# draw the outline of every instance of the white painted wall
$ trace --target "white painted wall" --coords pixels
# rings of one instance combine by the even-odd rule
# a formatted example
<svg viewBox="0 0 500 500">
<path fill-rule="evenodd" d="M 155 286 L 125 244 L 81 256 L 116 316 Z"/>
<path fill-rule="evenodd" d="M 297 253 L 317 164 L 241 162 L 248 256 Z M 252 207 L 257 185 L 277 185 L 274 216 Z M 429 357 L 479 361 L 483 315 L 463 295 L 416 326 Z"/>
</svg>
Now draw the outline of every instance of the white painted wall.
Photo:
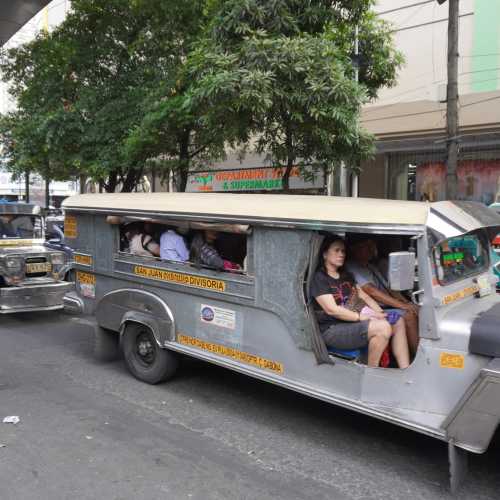
<svg viewBox="0 0 500 500">
<path fill-rule="evenodd" d="M 420 3 L 421 0 L 378 0 L 375 10 L 385 19 L 393 24 L 396 31 L 394 34 L 396 47 L 403 52 L 406 60 L 405 66 L 400 70 L 397 87 L 389 89 L 384 89 L 380 92 L 379 99 L 373 104 L 377 105 L 422 100 L 437 100 L 439 87 L 446 84 L 447 44 L 447 21 L 406 29 L 418 25 L 448 18 L 448 2 L 440 5 L 435 1 L 418 6 L 408 7 L 413 4 Z M 474 16 L 460 17 L 459 40 L 459 94 L 465 94 L 471 93 L 471 70 Z M 460 15 L 474 12 L 474 0 L 460 0 Z M 407 7 L 393 12 L 383 13 L 400 7 Z"/>
</svg>

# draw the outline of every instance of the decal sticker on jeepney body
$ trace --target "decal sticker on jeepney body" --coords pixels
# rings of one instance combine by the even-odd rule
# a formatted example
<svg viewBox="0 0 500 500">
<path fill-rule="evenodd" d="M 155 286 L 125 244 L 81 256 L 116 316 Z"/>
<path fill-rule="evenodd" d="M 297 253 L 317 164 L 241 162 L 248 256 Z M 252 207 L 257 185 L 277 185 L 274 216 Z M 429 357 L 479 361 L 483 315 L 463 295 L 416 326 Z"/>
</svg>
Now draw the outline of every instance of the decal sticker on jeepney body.
<svg viewBox="0 0 500 500">
<path fill-rule="evenodd" d="M 135 265 L 133 269 L 133 273 L 138 276 L 145 278 L 172 283 L 186 285 L 191 287 L 210 290 L 218 292 L 224 292 L 226 289 L 226 285 L 224 281 L 210 278 L 196 276 L 179 272 L 165 270 L 137 265 Z"/>
<path fill-rule="evenodd" d="M 64 232 L 65 238 L 75 239 L 78 235 L 77 226 L 77 221 L 76 217 L 70 215 L 66 215 L 65 217 L 64 224 Z"/>
<path fill-rule="evenodd" d="M 284 372 L 284 368 L 282 363 L 274 361 L 229 347 L 223 346 L 225 345 L 216 344 L 185 335 L 179 334 L 176 340 L 181 344 L 200 349 L 250 365 L 263 369 L 269 370 L 276 373 L 283 374 Z"/>
<path fill-rule="evenodd" d="M 74 262 L 77 264 L 91 267 L 93 264 L 93 258 L 91 255 L 83 254 L 79 254 L 75 253 L 74 256 Z"/>
<path fill-rule="evenodd" d="M 442 304 L 447 305 L 458 300 L 468 297 L 475 294 L 479 291 L 479 286 L 471 286 L 466 288 L 465 288 L 456 292 L 447 295 L 442 298 Z"/>
<path fill-rule="evenodd" d="M 76 275 L 76 279 L 79 286 L 80 292 L 82 296 L 89 298 L 95 298 L 95 291 L 96 279 L 95 275 L 90 274 L 77 271 Z"/>
<path fill-rule="evenodd" d="M 236 322 L 236 312 L 232 310 L 217 307 L 204 304 L 201 304 L 200 311 L 200 319 L 202 323 L 213 325 L 232 330 L 235 330 Z"/>
<path fill-rule="evenodd" d="M 464 355 L 444 352 L 440 352 L 440 366 L 441 368 L 464 369 L 465 359 Z"/>
</svg>

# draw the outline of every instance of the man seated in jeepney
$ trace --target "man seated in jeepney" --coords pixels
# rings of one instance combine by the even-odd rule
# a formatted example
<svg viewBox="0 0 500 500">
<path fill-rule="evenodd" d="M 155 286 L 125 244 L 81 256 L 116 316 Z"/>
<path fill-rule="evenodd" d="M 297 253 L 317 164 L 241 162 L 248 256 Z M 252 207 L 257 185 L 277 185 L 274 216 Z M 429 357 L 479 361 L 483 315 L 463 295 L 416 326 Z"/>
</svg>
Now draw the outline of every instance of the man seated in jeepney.
<svg viewBox="0 0 500 500">
<path fill-rule="evenodd" d="M 177 262 L 187 262 L 189 259 L 189 251 L 183 234 L 179 234 L 182 232 L 186 234 L 186 230 L 182 228 L 177 228 L 169 227 L 160 235 L 160 259 Z"/>
<path fill-rule="evenodd" d="M 368 366 L 378 367 L 383 354 L 389 343 L 399 368 L 409 367 L 409 353 L 404 323 L 401 318 L 396 318 L 392 326 L 389 321 L 393 322 L 393 318 L 387 316 L 378 304 L 357 285 L 352 274 L 344 269 L 346 254 L 344 240 L 337 235 L 329 235 L 325 239 L 320 250 L 320 264 L 312 279 L 310 292 L 314 300 L 314 309 L 322 336 L 327 346 L 345 350 L 350 350 L 368 347 Z"/>
<path fill-rule="evenodd" d="M 376 242 L 372 239 L 364 236 L 359 237 L 351 236 L 348 244 L 349 250 L 348 260 L 346 264 L 346 268 L 354 277 L 357 283 L 366 294 L 374 300 L 388 312 L 392 308 L 397 309 L 404 319 L 409 348 L 413 357 L 416 353 L 418 345 L 418 306 L 412 303 L 401 294 L 390 290 L 387 280 L 374 263 L 378 255 Z"/>
<path fill-rule="evenodd" d="M 12 222 L 12 226 L 13 226 L 15 230 L 17 235 L 22 238 L 31 238 L 34 236 L 34 232 L 36 228 L 33 223 L 33 218 L 29 216 L 25 215 L 21 215 L 15 217 Z M 41 223 L 40 219 L 38 219 L 37 222 Z"/>
<path fill-rule="evenodd" d="M 190 255 L 190 261 L 197 266 L 201 265 L 218 270 L 234 271 L 241 270 L 241 266 L 229 260 L 222 258 L 215 246 L 215 243 L 218 237 L 218 232 L 210 229 L 196 232 L 191 242 Z"/>
<path fill-rule="evenodd" d="M 12 223 L 15 216 L 10 214 L 0 216 L 0 235 L 2 238 L 15 237 L 19 237 L 18 233 Z"/>
</svg>

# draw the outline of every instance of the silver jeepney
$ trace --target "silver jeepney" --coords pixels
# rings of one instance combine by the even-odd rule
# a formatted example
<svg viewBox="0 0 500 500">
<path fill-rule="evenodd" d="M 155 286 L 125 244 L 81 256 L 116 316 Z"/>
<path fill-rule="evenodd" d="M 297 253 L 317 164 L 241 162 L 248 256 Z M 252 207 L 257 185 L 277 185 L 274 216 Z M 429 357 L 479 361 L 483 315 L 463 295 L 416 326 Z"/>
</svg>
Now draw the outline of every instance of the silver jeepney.
<svg viewBox="0 0 500 500">
<path fill-rule="evenodd" d="M 304 196 L 213 194 L 150 193 L 140 194 L 80 195 L 65 200 L 67 240 L 75 251 L 76 291 L 65 298 L 69 308 L 96 316 L 96 349 L 102 358 L 115 356 L 118 342 L 128 367 L 136 377 L 153 384 L 172 376 L 177 366 L 176 353 L 187 354 L 448 442 L 452 489 L 456 489 L 464 476 L 468 452 L 485 452 L 500 421 L 500 296 L 493 293 L 495 280 L 487 261 L 487 246 L 500 227 L 500 217 L 478 204 L 463 202 L 428 203 Z M 420 306 L 418 352 L 409 369 L 371 368 L 362 363 L 328 355 L 318 333 L 307 292 L 324 232 L 376 234 L 405 237 L 416 254 L 416 274 L 412 297 Z M 148 220 L 192 228 L 212 227 L 222 231 L 245 232 L 247 245 L 246 273 L 237 274 L 198 268 L 188 264 L 134 256 L 119 251 L 119 227 L 117 221 Z M 454 246 L 463 237 L 462 245 L 477 253 L 484 244 L 482 260 L 476 255 L 477 272 L 454 276 L 461 269 L 448 266 L 451 258 L 463 260 Z M 397 253 L 389 256 L 390 275 L 403 261 Z M 413 269 L 400 269 L 409 275 L 413 278 Z"/>
<path fill-rule="evenodd" d="M 24 203 L 1 203 L 0 208 L 0 314 L 60 309 L 64 307 L 63 297 L 71 290 L 73 284 L 62 281 L 69 265 L 63 252 L 49 250 L 44 246 L 43 229 L 43 223 L 38 206 Z"/>
</svg>

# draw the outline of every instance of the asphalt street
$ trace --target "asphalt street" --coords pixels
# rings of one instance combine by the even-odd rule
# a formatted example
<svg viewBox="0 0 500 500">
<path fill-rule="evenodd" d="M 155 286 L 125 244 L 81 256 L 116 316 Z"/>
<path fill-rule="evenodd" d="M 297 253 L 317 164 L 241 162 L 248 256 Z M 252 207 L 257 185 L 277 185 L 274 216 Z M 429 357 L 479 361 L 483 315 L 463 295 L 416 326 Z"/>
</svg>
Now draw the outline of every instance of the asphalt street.
<svg viewBox="0 0 500 500">
<path fill-rule="evenodd" d="M 20 416 L 18 425 L 0 423 L 0 500 L 63 499 L 272 499 L 454 499 L 447 490 L 447 452 L 444 444 L 409 431 L 195 360 L 184 360 L 177 376 L 165 385 L 149 386 L 134 379 L 120 362 L 100 364 L 91 355 L 92 331 L 87 319 L 69 316 L 62 313 L 38 313 L 29 315 L 6 316 L 0 317 L 0 420 L 9 415 Z M 471 456 L 468 480 L 455 499 L 499 499 L 500 492 L 500 438 L 482 456 Z"/>
</svg>

